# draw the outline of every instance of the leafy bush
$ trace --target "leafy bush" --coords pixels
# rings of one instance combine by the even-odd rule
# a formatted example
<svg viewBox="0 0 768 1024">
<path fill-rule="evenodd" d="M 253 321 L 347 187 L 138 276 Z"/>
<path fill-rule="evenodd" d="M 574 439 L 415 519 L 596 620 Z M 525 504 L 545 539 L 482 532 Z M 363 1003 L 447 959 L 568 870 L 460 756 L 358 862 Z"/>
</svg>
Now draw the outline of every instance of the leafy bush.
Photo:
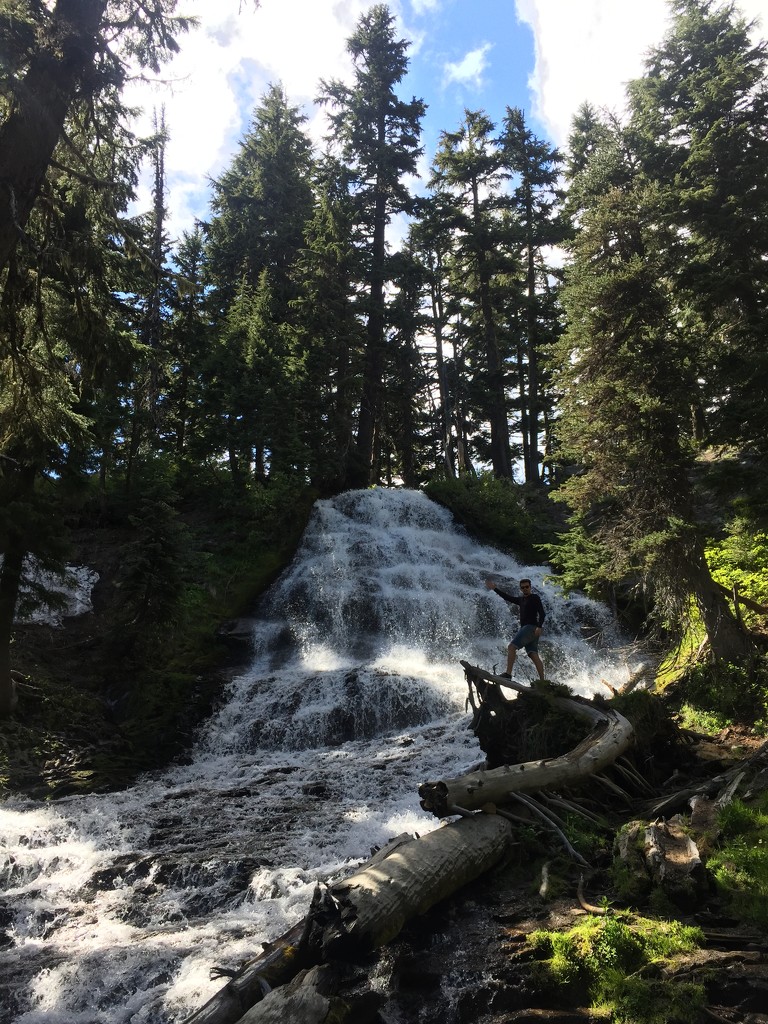
<svg viewBox="0 0 768 1024">
<path fill-rule="evenodd" d="M 727 900 L 733 912 L 743 920 L 764 929 L 768 928 L 768 793 L 763 792 L 753 806 L 736 799 L 721 809 L 718 816 L 718 823 L 721 830 L 717 849 L 709 855 L 707 866 L 720 892 Z"/>
<path fill-rule="evenodd" d="M 694 665 L 685 674 L 678 689 L 682 704 L 688 705 L 689 709 L 703 711 L 721 718 L 726 722 L 740 722 L 763 729 L 768 719 L 768 668 L 764 655 L 749 667 L 720 662 Z"/>
<path fill-rule="evenodd" d="M 731 591 L 736 586 L 740 594 L 760 604 L 768 606 L 768 532 L 755 532 L 750 522 L 743 518 L 737 518 L 731 526 L 728 535 L 722 540 L 709 546 L 706 551 L 708 564 L 714 580 Z M 753 626 L 764 623 L 766 616 L 744 607 L 742 613 L 747 624 Z"/>
<path fill-rule="evenodd" d="M 536 547 L 544 542 L 551 525 L 541 508 L 533 514 L 528 505 L 538 500 L 524 488 L 507 479 L 498 479 L 489 474 L 483 474 L 477 477 L 435 478 L 427 484 L 425 491 L 431 499 L 449 509 L 471 535 L 506 551 L 513 552 L 519 557 L 534 559 L 539 557 Z"/>
</svg>

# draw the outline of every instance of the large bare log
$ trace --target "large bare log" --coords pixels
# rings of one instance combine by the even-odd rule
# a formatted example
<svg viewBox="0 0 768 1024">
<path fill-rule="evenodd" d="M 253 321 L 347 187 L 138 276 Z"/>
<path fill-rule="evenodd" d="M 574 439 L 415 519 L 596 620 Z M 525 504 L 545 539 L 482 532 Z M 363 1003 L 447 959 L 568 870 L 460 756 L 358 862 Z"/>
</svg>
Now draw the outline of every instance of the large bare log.
<svg viewBox="0 0 768 1024">
<path fill-rule="evenodd" d="M 478 770 L 457 778 L 426 782 L 419 787 L 422 808 L 442 817 L 457 813 L 457 809 L 476 810 L 488 804 L 502 804 L 514 793 L 532 792 L 553 787 L 571 786 L 611 765 L 633 742 L 633 727 L 627 719 L 615 710 L 597 706 L 583 699 L 552 696 L 551 700 L 557 707 L 595 723 L 590 734 L 568 753 L 556 758 L 525 762 L 489 770 Z M 524 692 L 530 689 L 462 661 L 467 676 L 474 680 L 487 682 Z"/>
<path fill-rule="evenodd" d="M 188 1020 L 185 1024 L 235 1024 L 274 987 L 289 982 L 299 971 L 337 957 L 357 955 L 390 942 L 408 920 L 423 913 L 497 864 L 508 850 L 512 835 L 512 825 L 500 816 L 481 814 L 448 823 L 421 837 L 400 836 L 372 858 L 350 877 L 334 884 L 322 893 L 318 890 L 306 918 L 289 931 L 264 954 L 249 963 Z"/>
<path fill-rule="evenodd" d="M 333 952 L 339 952 L 343 947 L 372 949 L 387 943 L 396 936 L 407 920 L 421 914 L 497 864 L 509 847 L 513 828 L 508 821 L 496 815 L 475 815 L 439 828 L 398 849 L 379 865 L 368 866 L 348 879 L 333 886 L 330 891 L 340 910 L 343 928 L 338 941 L 331 944 Z"/>
</svg>

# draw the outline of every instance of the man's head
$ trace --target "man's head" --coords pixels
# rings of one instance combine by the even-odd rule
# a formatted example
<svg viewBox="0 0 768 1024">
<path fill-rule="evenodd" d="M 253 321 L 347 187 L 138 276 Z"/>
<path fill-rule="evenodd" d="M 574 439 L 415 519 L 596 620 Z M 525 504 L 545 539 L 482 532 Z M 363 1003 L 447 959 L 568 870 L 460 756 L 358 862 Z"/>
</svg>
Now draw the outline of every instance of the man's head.
<svg viewBox="0 0 768 1024">
<path fill-rule="evenodd" d="M 520 589 L 525 593 L 531 591 L 531 583 L 530 579 L 522 579 L 520 582 Z"/>
</svg>

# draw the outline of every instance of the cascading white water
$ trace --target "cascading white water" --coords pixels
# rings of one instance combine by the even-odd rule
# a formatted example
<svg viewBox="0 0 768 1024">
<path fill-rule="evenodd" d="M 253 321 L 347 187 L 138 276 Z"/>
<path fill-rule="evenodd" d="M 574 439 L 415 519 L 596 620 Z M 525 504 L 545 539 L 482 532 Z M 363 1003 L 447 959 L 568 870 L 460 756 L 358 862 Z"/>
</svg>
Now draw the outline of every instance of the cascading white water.
<svg viewBox="0 0 768 1024">
<path fill-rule="evenodd" d="M 226 702 L 205 726 L 190 760 L 116 794 L 66 798 L 50 805 L 12 798 L 0 806 L 0 1023 L 5 1024 L 166 1024 L 184 1020 L 224 983 L 208 977 L 212 965 L 234 965 L 260 952 L 262 942 L 281 934 L 306 913 L 315 883 L 347 874 L 376 847 L 403 831 L 425 834 L 439 823 L 419 807 L 419 783 L 461 773 L 483 759 L 465 709 L 467 690 L 460 659 L 501 671 L 514 624 L 506 604 L 482 585 L 489 574 L 513 589 L 522 574 L 529 576 L 549 611 L 540 649 L 548 676 L 587 696 L 607 682 L 618 686 L 637 665 L 626 664 L 605 608 L 583 598 L 564 598 L 548 580 L 546 566 L 528 566 L 473 542 L 453 526 L 450 515 L 416 491 L 373 489 L 318 502 L 297 556 L 263 601 L 255 627 L 253 664 L 231 684 Z M 533 678 L 533 667 L 524 655 L 516 663 L 516 679 Z M 600 644 L 584 640 L 585 626 L 600 634 Z"/>
</svg>

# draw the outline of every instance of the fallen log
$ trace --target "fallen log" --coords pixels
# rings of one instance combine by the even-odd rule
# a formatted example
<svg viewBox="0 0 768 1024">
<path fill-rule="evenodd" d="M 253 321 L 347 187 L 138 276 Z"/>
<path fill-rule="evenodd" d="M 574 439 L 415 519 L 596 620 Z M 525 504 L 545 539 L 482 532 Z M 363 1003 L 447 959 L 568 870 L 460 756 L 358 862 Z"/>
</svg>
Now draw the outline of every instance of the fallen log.
<svg viewBox="0 0 768 1024">
<path fill-rule="evenodd" d="M 560 709 L 591 721 L 593 725 L 590 734 L 567 753 L 559 757 L 525 762 L 487 770 L 478 770 L 457 778 L 425 782 L 419 788 L 422 808 L 440 817 L 457 813 L 457 809 L 476 810 L 488 804 L 502 805 L 512 794 L 538 791 L 553 787 L 572 786 L 610 765 L 632 744 L 634 732 L 631 723 L 615 710 L 597 706 L 583 699 L 550 696 L 549 700 Z M 470 680 L 513 689 L 521 693 L 530 692 L 530 688 L 490 673 L 478 667 L 461 662 Z"/>
<path fill-rule="evenodd" d="M 318 887 L 306 917 L 259 957 L 248 963 L 198 1011 L 188 1018 L 186 1024 L 235 1024 L 274 987 L 288 983 L 299 971 L 342 957 L 354 958 L 391 941 L 409 919 L 419 915 L 495 866 L 511 847 L 513 826 L 499 815 L 479 814 L 445 824 L 422 837 L 400 836 L 349 877 L 330 886 L 322 893 Z"/>
</svg>

